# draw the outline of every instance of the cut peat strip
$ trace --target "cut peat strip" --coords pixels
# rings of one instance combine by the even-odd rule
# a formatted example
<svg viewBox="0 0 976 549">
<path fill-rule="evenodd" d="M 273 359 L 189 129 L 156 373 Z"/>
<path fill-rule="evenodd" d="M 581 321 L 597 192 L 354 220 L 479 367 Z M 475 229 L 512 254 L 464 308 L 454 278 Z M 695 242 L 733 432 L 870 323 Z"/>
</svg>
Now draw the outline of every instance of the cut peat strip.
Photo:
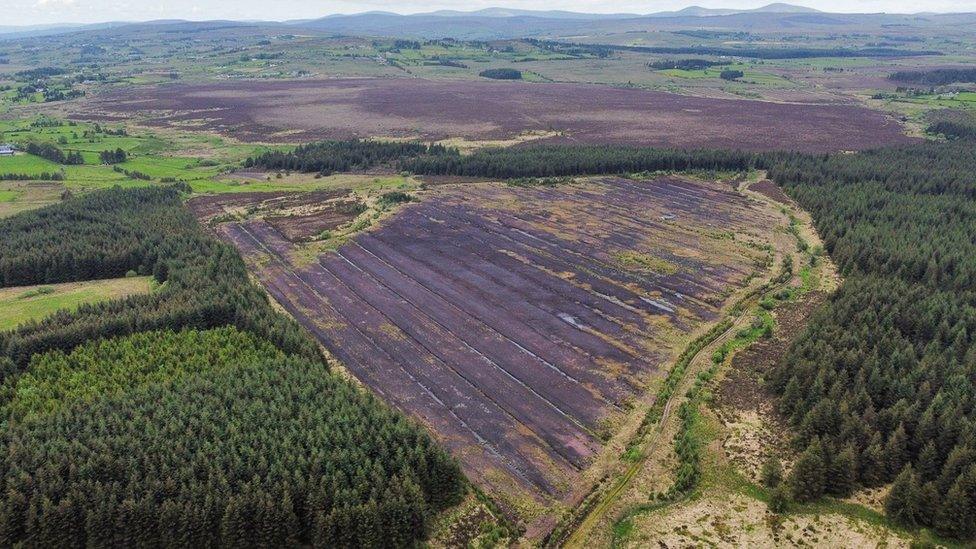
<svg viewBox="0 0 976 549">
<path fill-rule="evenodd" d="M 428 387 L 403 368 L 358 327 L 358 323 L 347 318 L 335 308 L 310 285 L 291 270 L 290 266 L 263 244 L 262 240 L 240 225 L 236 225 L 241 233 L 252 240 L 254 244 L 282 266 L 281 272 L 292 278 L 294 283 L 288 285 L 283 297 L 286 301 L 305 302 L 317 306 L 330 320 L 338 320 L 342 328 L 329 330 L 314 327 L 311 331 L 336 347 L 338 357 L 366 383 L 384 389 L 382 393 L 391 397 L 408 413 L 420 413 L 421 417 L 427 419 L 439 415 L 438 410 L 442 410 L 450 416 L 450 420 L 437 422 L 446 429 L 441 435 L 457 432 L 461 439 L 472 437 L 476 443 L 486 448 L 501 461 L 501 465 L 523 481 L 551 495 L 554 491 L 553 486 L 528 463 L 523 464 L 515 463 L 522 460 L 519 452 L 502 451 L 469 425 Z M 419 387 L 421 391 L 412 391 L 409 387 Z M 429 400 L 426 404 L 422 402 L 425 398 Z"/>
<path fill-rule="evenodd" d="M 492 328 L 466 311 L 456 306 L 361 246 L 356 241 L 341 249 L 344 255 L 354 258 L 357 265 L 370 273 L 411 303 L 422 304 L 426 314 L 450 331 L 466 345 L 488 358 L 511 375 L 541 394 L 558 408 L 567 412 L 589 428 L 594 429 L 605 414 L 604 407 L 613 405 L 537 355 Z"/>
<path fill-rule="evenodd" d="M 429 353 L 437 358 L 444 367 L 450 369 L 471 385 L 466 390 L 476 391 L 483 398 L 491 401 L 501 407 L 524 427 L 549 444 L 555 452 L 577 468 L 584 466 L 598 447 L 579 425 L 566 414 L 503 370 L 488 358 L 459 343 L 454 336 L 426 316 L 421 311 L 359 268 L 339 253 L 322 257 L 321 265 L 356 293 L 361 299 L 381 312 L 389 319 L 396 319 L 396 325 Z"/>
<path fill-rule="evenodd" d="M 371 235 L 363 235 L 356 240 L 365 249 L 388 262 L 397 265 L 398 269 L 457 307 L 467 310 L 480 320 L 544 361 L 554 371 L 603 395 L 605 399 L 618 404 L 632 392 L 624 386 L 592 369 L 592 365 L 586 357 L 571 349 L 555 342 L 545 334 L 512 318 L 504 308 L 495 307 L 491 304 L 472 298 L 453 284 L 450 279 L 413 258 L 396 251 L 393 247 Z"/>
<path fill-rule="evenodd" d="M 273 225 L 262 219 L 220 225 L 217 232 L 236 245 L 268 292 L 344 364 L 348 371 L 397 408 L 427 424 L 459 460 L 468 476 L 480 485 L 514 518 L 533 522 L 529 530 L 545 529 L 537 523 L 559 506 L 576 504 L 604 451 L 601 442 L 627 418 L 632 404 L 644 401 L 646 389 L 681 339 L 715 316 L 731 289 L 743 286 L 756 267 L 757 252 L 748 241 L 762 238 L 779 218 L 741 195 L 707 184 L 664 178 L 649 184 L 603 177 L 579 184 L 525 188 L 488 184 L 438 188 L 368 231 L 362 231 L 332 251 L 315 243 L 297 246 Z M 749 240 L 726 238 L 725 233 L 746 234 Z"/>
<path fill-rule="evenodd" d="M 661 314 L 657 308 L 649 308 L 642 304 L 641 295 L 633 289 L 640 287 L 646 292 L 675 295 L 679 293 L 690 298 L 682 301 L 682 306 L 698 317 L 707 317 L 711 312 L 711 307 L 684 292 L 691 292 L 686 288 L 667 288 L 648 278 L 632 276 L 592 257 L 571 243 L 567 242 L 555 243 L 531 234 L 519 228 L 487 222 L 466 211 L 435 208 L 438 213 L 447 216 L 455 217 L 481 230 L 493 233 L 514 244 L 527 252 L 528 256 L 543 264 L 549 263 L 553 265 L 555 270 L 575 273 L 579 281 L 589 276 L 589 281 L 605 295 L 611 295 L 633 307 L 640 309 L 649 314 Z"/>
</svg>

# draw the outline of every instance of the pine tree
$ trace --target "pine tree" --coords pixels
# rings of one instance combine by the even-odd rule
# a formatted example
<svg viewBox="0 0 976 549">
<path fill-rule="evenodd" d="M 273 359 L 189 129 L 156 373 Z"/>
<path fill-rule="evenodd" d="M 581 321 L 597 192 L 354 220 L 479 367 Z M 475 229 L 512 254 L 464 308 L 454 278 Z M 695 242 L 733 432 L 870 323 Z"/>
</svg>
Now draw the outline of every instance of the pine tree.
<svg viewBox="0 0 976 549">
<path fill-rule="evenodd" d="M 976 510 L 974 510 L 974 502 L 963 486 L 962 480 L 957 480 L 949 490 L 936 518 L 936 527 L 942 534 L 959 539 L 970 539 L 976 535 Z"/>
<path fill-rule="evenodd" d="M 887 478 L 895 478 L 909 461 L 909 456 L 907 444 L 907 437 L 904 426 L 900 423 L 897 428 L 893 431 L 886 444 L 885 449 L 885 465 L 887 473 Z"/>
<path fill-rule="evenodd" d="M 790 501 L 790 494 L 786 484 L 785 483 L 781 483 L 771 490 L 768 506 L 769 510 L 774 513 L 783 513 L 789 509 Z"/>
<path fill-rule="evenodd" d="M 918 525 L 921 514 L 919 506 L 920 502 L 920 488 L 915 475 L 910 465 L 905 467 L 897 477 L 885 501 L 885 513 L 893 522 L 909 528 L 914 528 Z"/>
<path fill-rule="evenodd" d="M 934 441 L 930 440 L 924 446 L 917 459 L 916 466 L 919 478 L 923 481 L 928 481 L 935 480 L 939 475 L 941 465 L 938 454 Z"/>
<path fill-rule="evenodd" d="M 772 454 L 763 464 L 761 470 L 761 479 L 764 485 L 765 486 L 770 489 L 774 489 L 779 486 L 783 478 L 783 469 L 780 461 L 778 457 Z"/>
<path fill-rule="evenodd" d="M 937 512 L 941 503 L 941 497 L 934 482 L 930 481 L 923 484 L 920 488 L 918 495 L 918 522 L 923 525 L 932 527 L 935 523 Z"/>
<path fill-rule="evenodd" d="M 861 468 L 859 477 L 864 485 L 868 487 L 872 487 L 880 485 L 884 483 L 886 476 L 885 453 L 880 441 L 880 435 L 876 432 L 871 442 L 865 450 L 861 459 Z"/>
<path fill-rule="evenodd" d="M 821 497 L 824 493 L 826 468 L 823 448 L 819 438 L 815 438 L 798 459 L 790 476 L 790 483 L 792 494 L 792 499 L 801 502 L 813 501 Z"/>
<path fill-rule="evenodd" d="M 858 470 L 856 453 L 853 446 L 848 445 L 830 461 L 827 471 L 825 486 L 826 492 L 830 494 L 843 497 L 848 495 L 853 492 L 856 487 Z"/>
</svg>

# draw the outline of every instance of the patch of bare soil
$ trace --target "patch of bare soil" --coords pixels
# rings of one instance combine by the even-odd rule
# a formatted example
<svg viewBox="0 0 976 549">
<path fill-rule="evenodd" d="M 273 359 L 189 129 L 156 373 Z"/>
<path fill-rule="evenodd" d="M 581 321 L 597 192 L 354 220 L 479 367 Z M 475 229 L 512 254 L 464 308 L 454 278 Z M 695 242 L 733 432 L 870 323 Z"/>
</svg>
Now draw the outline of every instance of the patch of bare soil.
<svg viewBox="0 0 976 549">
<path fill-rule="evenodd" d="M 767 197 L 776 202 L 786 205 L 793 205 L 794 203 L 790 197 L 784 193 L 780 187 L 773 182 L 767 179 L 764 179 L 749 186 L 749 189 L 759 193 Z"/>
<path fill-rule="evenodd" d="M 354 201 L 345 198 L 350 194 L 348 189 L 303 192 L 295 191 L 256 192 L 243 192 L 196 196 L 187 201 L 187 206 L 201 222 L 208 223 L 216 219 L 228 216 L 246 216 L 258 214 L 266 214 L 275 216 L 296 235 L 301 238 L 307 232 L 314 229 L 313 225 L 322 227 L 312 234 L 317 234 L 329 227 L 330 223 L 351 219 L 348 212 L 355 210 Z M 321 219 L 316 218 L 316 214 L 320 214 Z M 305 224 L 312 228 L 304 229 Z"/>
<path fill-rule="evenodd" d="M 325 231 L 337 228 L 353 220 L 363 211 L 364 207 L 361 203 L 355 200 L 343 200 L 329 202 L 317 208 L 312 213 L 287 215 L 276 215 L 266 217 L 266 221 L 274 227 L 291 242 L 301 242 L 310 241 Z"/>
<path fill-rule="evenodd" d="M 738 494 L 717 494 L 712 496 L 694 500 L 668 509 L 666 520 L 660 513 L 652 513 L 638 517 L 635 521 L 634 534 L 626 543 L 626 547 L 659 547 L 663 548 L 692 547 L 824 547 L 838 548 L 859 547 L 910 547 L 910 540 L 884 528 L 834 514 L 781 516 L 769 512 L 764 503 Z"/>
<path fill-rule="evenodd" d="M 485 546 L 492 547 L 494 542 L 499 542 L 507 539 L 508 533 L 499 521 L 483 503 L 470 495 L 466 500 L 456 507 L 446 512 L 444 516 L 440 517 L 432 535 L 426 545 L 433 549 L 442 549 Z"/>
<path fill-rule="evenodd" d="M 863 488 L 843 500 L 851 503 L 855 503 L 879 512 L 883 512 L 884 506 L 884 502 L 890 490 L 891 484 L 874 488 Z"/>
</svg>

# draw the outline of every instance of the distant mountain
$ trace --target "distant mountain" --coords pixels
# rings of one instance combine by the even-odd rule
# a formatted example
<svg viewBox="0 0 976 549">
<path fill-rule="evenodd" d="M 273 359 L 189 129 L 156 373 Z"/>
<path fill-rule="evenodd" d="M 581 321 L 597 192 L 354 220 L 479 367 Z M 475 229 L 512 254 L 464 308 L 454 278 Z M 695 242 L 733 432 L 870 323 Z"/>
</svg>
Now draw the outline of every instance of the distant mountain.
<svg viewBox="0 0 976 549">
<path fill-rule="evenodd" d="M 754 32 L 810 31 L 855 32 L 899 26 L 921 27 L 964 26 L 976 24 L 976 13 L 917 15 L 889 14 L 844 14 L 828 13 L 796 5 L 776 3 L 746 10 L 716 9 L 693 6 L 677 11 L 638 15 L 622 13 L 594 14 L 553 10 L 539 11 L 502 8 L 489 8 L 471 12 L 448 10 L 408 15 L 379 11 L 346 15 L 338 14 L 315 19 L 278 22 L 204 21 L 156 21 L 136 23 L 106 23 L 78 26 L 0 27 L 0 40 L 15 38 L 111 29 L 113 33 L 141 32 L 164 27 L 171 31 L 188 32 L 204 32 L 238 25 L 259 28 L 268 32 L 353 35 L 398 37 L 420 39 L 449 38 L 475 40 L 511 39 L 528 37 L 577 40 L 582 36 L 616 35 L 652 31 L 698 30 L 703 29 Z"/>
<path fill-rule="evenodd" d="M 751 9 L 720 9 L 706 8 L 698 6 L 691 6 L 675 11 L 670 11 L 658 12 L 647 15 L 647 17 L 710 17 L 723 16 L 748 13 L 803 14 L 823 13 L 816 9 L 784 3 L 774 3 L 759 8 Z"/>
<path fill-rule="evenodd" d="M 490 17 L 494 18 L 517 17 L 532 17 L 550 19 L 584 20 L 613 19 L 640 17 L 639 14 L 626 13 L 606 14 L 597 14 L 555 10 L 538 11 L 495 7 L 468 12 L 453 10 L 441 10 L 429 13 L 415 14 L 423 16 L 460 17 Z"/>
<path fill-rule="evenodd" d="M 0 39 L 8 39 L 55 35 L 86 30 L 98 30 L 119 27 L 127 25 L 132 23 L 126 22 L 104 22 L 106 23 L 84 24 L 63 24 L 41 25 L 15 26 L 0 26 Z"/>
<path fill-rule="evenodd" d="M 807 7 L 794 5 L 785 3 L 773 3 L 762 7 L 751 10 L 743 10 L 743 12 L 762 13 L 825 13 L 819 10 Z"/>
</svg>

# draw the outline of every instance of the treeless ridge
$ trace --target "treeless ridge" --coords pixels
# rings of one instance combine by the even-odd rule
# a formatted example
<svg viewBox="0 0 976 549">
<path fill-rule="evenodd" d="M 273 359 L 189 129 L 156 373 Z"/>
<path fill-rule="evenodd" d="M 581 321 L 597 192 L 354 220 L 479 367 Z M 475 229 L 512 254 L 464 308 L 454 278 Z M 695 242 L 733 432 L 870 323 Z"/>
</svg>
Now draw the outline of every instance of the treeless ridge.
<svg viewBox="0 0 976 549">
<path fill-rule="evenodd" d="M 653 91 L 581 84 L 355 78 L 351 79 L 272 81 L 240 81 L 187 85 L 181 84 L 124 89 L 89 100 L 80 114 L 87 118 L 120 119 L 135 116 L 146 117 L 149 124 L 215 130 L 246 141 L 295 142 L 326 138 L 400 137 L 404 138 L 486 140 L 508 139 L 529 131 L 555 132 L 560 135 L 531 142 L 611 143 L 661 147 L 823 151 L 855 150 L 910 141 L 897 122 L 884 114 L 852 105 L 813 105 L 694 97 Z"/>
</svg>

